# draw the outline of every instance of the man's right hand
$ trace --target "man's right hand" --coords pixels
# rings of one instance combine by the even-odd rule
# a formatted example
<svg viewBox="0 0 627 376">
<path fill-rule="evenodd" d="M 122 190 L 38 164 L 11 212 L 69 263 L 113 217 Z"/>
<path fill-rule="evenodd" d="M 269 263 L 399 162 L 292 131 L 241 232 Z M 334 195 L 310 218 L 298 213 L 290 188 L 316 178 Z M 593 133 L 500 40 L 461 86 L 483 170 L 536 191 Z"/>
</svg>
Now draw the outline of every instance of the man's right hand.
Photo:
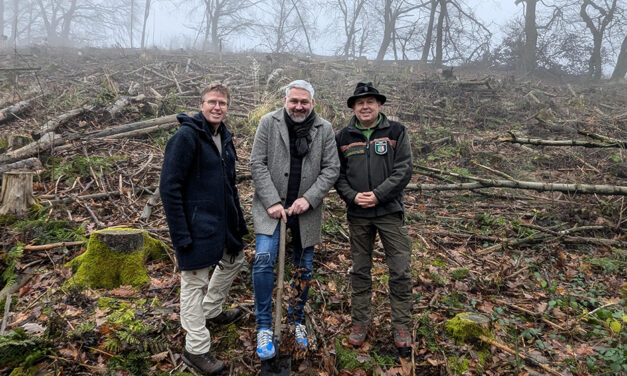
<svg viewBox="0 0 627 376">
<path fill-rule="evenodd" d="M 282 218 L 282 219 L 286 224 L 287 220 L 287 215 L 285 210 L 281 203 L 277 203 L 268 208 L 267 211 L 268 215 L 272 218 L 278 219 Z"/>
</svg>

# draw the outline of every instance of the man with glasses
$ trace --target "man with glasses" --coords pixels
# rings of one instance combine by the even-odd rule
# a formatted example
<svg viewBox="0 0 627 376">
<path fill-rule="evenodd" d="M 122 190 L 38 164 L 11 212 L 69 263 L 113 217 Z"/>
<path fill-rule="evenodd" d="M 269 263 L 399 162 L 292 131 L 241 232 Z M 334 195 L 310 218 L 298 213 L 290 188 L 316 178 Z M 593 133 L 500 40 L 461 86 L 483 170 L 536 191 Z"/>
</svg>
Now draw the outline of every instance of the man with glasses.
<svg viewBox="0 0 627 376">
<path fill-rule="evenodd" d="M 398 122 L 389 120 L 381 111 L 386 99 L 370 82 L 357 84 L 354 94 L 346 100 L 354 115 L 347 126 L 335 135 L 341 164 L 339 179 L 335 186 L 339 195 L 346 203 L 350 235 L 351 253 L 353 264 L 351 274 L 352 290 L 351 303 L 352 328 L 348 342 L 357 348 L 364 343 L 368 331 L 372 293 L 371 271 L 373 246 L 378 232 L 385 250 L 386 261 L 389 268 L 389 285 L 394 343 L 402 356 L 408 356 L 413 342 L 409 331 L 411 327 L 412 287 L 410 270 L 411 258 L 411 243 L 404 221 L 403 190 L 410 180 L 412 171 L 411 148 L 406 128 Z"/>
<path fill-rule="evenodd" d="M 273 270 L 279 244 L 280 221 L 284 221 L 291 232 L 293 244 L 293 286 L 296 296 L 288 311 L 288 320 L 293 323 L 296 343 L 305 350 L 308 343 L 304 322 L 304 310 L 312 274 L 314 245 L 321 241 L 322 201 L 337 179 L 339 166 L 332 125 L 314 112 L 314 89 L 307 81 L 297 80 L 287 84 L 283 108 L 262 116 L 255 136 L 251 156 L 251 171 L 255 188 L 252 211 L 256 240 L 256 249 L 253 268 L 253 278 L 257 331 L 257 354 L 263 360 L 273 357 L 276 351 L 273 341 L 272 322 L 272 296 L 274 285 Z"/>
<path fill-rule="evenodd" d="M 180 304 L 180 315 L 181 325 L 186 332 L 185 347 L 182 358 L 186 364 L 205 375 L 219 374 L 224 368 L 224 364 L 210 353 L 209 324 L 229 324 L 241 317 L 241 311 L 237 308 L 223 310 L 222 306 L 234 279 L 244 262 L 242 236 L 248 233 L 239 198 L 236 182 L 235 163 L 237 159 L 231 133 L 224 122 L 229 104 L 230 94 L 228 88 L 221 84 L 212 84 L 202 92 L 200 107 L 201 111 L 192 117 L 182 114 L 176 116 L 182 127 L 167 141 L 160 182 L 160 191 L 172 241 L 181 273 Z M 209 280 L 210 266 L 216 266 Z"/>
</svg>

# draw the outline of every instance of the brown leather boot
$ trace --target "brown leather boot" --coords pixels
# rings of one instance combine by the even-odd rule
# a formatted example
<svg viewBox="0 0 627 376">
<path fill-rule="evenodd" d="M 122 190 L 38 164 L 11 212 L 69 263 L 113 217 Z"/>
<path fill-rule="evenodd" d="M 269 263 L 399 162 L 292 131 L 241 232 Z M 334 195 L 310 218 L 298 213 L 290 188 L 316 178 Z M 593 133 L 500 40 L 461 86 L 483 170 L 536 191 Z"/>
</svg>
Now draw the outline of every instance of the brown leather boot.
<svg viewBox="0 0 627 376">
<path fill-rule="evenodd" d="M 216 375 L 223 371 L 225 367 L 224 363 L 211 355 L 210 352 L 203 354 L 195 355 L 197 354 L 192 354 L 184 350 L 182 357 L 183 361 L 189 366 L 195 370 L 207 376 Z"/>
</svg>

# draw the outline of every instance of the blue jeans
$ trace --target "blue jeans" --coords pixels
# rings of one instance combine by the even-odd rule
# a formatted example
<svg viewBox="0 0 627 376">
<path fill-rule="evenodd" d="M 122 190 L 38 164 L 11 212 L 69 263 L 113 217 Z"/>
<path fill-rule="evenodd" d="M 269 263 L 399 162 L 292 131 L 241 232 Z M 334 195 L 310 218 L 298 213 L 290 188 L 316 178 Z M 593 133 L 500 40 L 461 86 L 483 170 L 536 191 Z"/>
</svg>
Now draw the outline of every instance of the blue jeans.
<svg viewBox="0 0 627 376">
<path fill-rule="evenodd" d="M 272 328 L 272 300 L 274 285 L 274 265 L 277 257 L 280 237 L 280 222 L 272 235 L 256 234 L 256 249 L 252 273 L 255 298 L 255 308 L 257 329 Z M 291 286 L 296 290 L 296 296 L 291 299 L 288 311 L 288 321 L 293 322 L 302 322 L 304 318 L 304 307 L 307 300 L 312 273 L 314 246 L 303 249 L 300 240 L 300 233 L 297 219 L 289 218 L 287 226 L 291 231 L 294 245 L 293 250 L 293 263 L 294 267 Z"/>
</svg>

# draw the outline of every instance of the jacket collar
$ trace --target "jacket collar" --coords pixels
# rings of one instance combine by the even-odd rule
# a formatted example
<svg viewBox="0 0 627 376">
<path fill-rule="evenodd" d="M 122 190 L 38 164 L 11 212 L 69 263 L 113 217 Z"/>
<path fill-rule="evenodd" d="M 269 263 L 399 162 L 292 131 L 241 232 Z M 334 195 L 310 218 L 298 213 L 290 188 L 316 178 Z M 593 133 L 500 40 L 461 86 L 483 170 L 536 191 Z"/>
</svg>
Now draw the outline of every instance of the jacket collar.
<svg viewBox="0 0 627 376">
<path fill-rule="evenodd" d="M 284 116 L 285 116 L 285 112 L 283 107 L 274 112 L 272 116 L 274 120 L 278 122 L 279 126 L 279 131 L 282 139 L 289 151 L 289 135 L 287 127 Z M 315 135 L 318 130 L 318 128 L 324 124 L 322 119 L 317 113 L 314 122 L 309 132 L 311 140 L 315 139 Z"/>
<path fill-rule="evenodd" d="M 375 128 L 379 128 L 381 129 L 390 127 L 390 125 L 389 121 L 385 115 L 386 114 L 380 113 L 381 117 L 381 121 L 377 127 Z M 360 131 L 356 126 L 356 124 L 358 121 L 355 115 L 353 115 L 350 119 L 348 125 L 348 126 L 351 131 L 354 130 L 361 133 L 361 129 Z"/>
<path fill-rule="evenodd" d="M 207 139 L 211 139 L 211 134 L 209 130 L 211 126 L 204 117 L 200 111 L 192 117 L 186 114 L 181 113 L 177 115 L 177 119 L 181 125 L 189 126 L 201 135 L 204 135 Z M 222 143 L 225 144 L 229 142 L 232 138 L 232 134 L 223 121 L 218 129 L 220 133 L 222 139 Z"/>
</svg>

